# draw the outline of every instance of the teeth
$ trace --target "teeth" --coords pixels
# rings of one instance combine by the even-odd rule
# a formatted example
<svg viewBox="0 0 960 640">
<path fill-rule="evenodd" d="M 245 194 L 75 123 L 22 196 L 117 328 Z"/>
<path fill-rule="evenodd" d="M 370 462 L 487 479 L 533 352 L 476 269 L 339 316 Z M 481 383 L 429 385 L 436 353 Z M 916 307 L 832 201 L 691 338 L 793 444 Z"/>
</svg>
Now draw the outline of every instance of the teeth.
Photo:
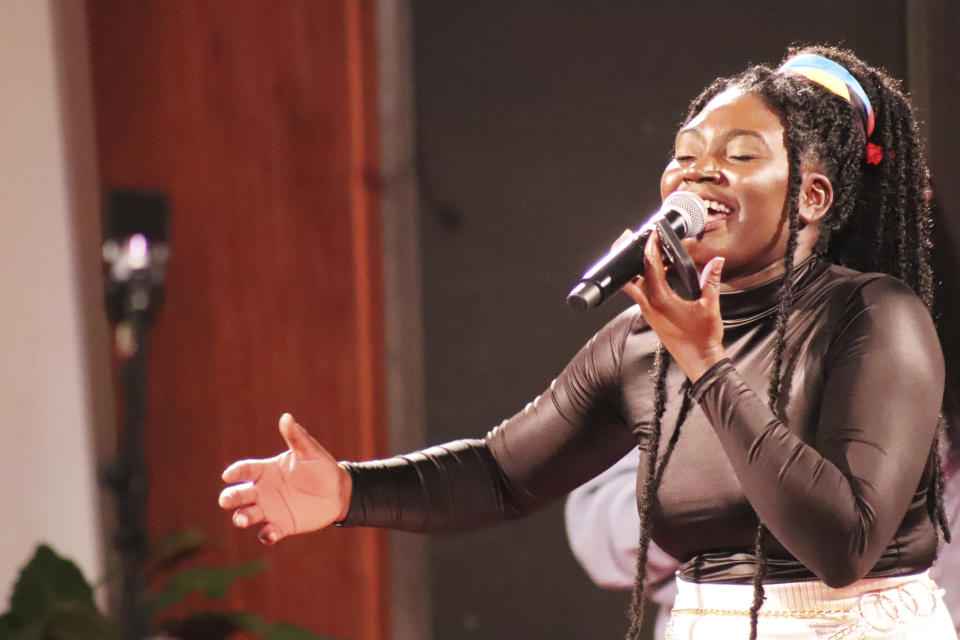
<svg viewBox="0 0 960 640">
<path fill-rule="evenodd" d="M 703 199 L 704 203 L 708 209 L 711 209 L 726 214 L 732 213 L 731 208 L 719 202 L 707 199 Z"/>
</svg>

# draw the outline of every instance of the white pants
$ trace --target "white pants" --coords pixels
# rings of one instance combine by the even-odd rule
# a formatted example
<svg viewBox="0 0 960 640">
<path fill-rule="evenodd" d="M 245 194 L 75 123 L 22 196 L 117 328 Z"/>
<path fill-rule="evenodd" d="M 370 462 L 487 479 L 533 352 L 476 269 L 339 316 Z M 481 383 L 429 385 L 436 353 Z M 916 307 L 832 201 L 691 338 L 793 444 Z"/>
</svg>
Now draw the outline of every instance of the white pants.
<svg viewBox="0 0 960 640">
<path fill-rule="evenodd" d="M 833 589 L 818 580 L 765 585 L 765 598 L 758 621 L 758 640 L 957 640 L 957 634 L 942 598 L 942 593 L 925 573 L 909 576 L 863 579 L 843 588 Z M 753 587 L 749 585 L 692 583 L 677 578 L 678 592 L 666 634 L 667 640 L 736 640 L 749 638 L 750 622 L 748 612 L 753 599 Z"/>
</svg>

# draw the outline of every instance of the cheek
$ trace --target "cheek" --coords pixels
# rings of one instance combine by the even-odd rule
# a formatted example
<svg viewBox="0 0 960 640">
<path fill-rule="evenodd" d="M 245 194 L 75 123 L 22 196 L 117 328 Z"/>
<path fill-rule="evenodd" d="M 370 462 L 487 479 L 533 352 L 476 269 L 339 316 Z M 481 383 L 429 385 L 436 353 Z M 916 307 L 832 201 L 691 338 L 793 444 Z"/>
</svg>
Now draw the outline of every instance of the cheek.
<svg viewBox="0 0 960 640">
<path fill-rule="evenodd" d="M 662 174 L 660 182 L 660 194 L 662 200 L 679 187 L 680 183 L 680 171 L 668 166 Z"/>
<path fill-rule="evenodd" d="M 775 167 L 771 166 L 743 181 L 741 186 L 750 199 L 764 212 L 779 219 L 787 198 L 788 184 L 786 168 Z"/>
</svg>

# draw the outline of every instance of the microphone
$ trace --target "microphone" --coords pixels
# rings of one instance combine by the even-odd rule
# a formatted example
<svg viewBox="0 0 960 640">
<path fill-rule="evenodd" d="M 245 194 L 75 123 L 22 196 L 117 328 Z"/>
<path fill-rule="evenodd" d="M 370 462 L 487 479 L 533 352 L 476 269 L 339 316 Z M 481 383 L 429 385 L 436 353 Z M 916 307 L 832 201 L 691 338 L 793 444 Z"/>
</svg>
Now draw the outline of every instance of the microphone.
<svg viewBox="0 0 960 640">
<path fill-rule="evenodd" d="M 166 196 L 158 192 L 129 190 L 111 190 L 105 199 L 102 229 L 104 240 L 102 249 L 105 269 L 105 304 L 109 322 L 116 325 L 132 320 L 144 321 L 148 324 L 152 321 L 163 300 L 164 268 L 169 255 L 168 238 L 168 225 L 169 205 Z"/>
<path fill-rule="evenodd" d="M 598 306 L 606 299 L 634 277 L 644 273 L 643 257 L 645 244 L 655 228 L 660 230 L 661 245 L 670 263 L 687 271 L 679 275 L 685 290 L 677 292 L 686 297 L 699 297 L 699 288 L 696 281 L 696 273 L 691 260 L 679 242 L 680 238 L 697 236 L 705 226 L 706 206 L 700 197 L 692 193 L 680 191 L 671 193 L 664 201 L 660 209 L 647 220 L 629 239 L 617 244 L 602 258 L 587 270 L 567 296 L 567 303 L 574 310 L 579 311 Z"/>
</svg>

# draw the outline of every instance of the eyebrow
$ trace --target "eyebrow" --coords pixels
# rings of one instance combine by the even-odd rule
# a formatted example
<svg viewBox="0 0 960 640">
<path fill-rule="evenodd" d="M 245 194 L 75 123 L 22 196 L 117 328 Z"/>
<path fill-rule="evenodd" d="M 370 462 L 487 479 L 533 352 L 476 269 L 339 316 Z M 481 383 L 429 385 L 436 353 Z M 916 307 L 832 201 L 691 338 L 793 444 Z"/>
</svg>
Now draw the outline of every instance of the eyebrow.
<svg viewBox="0 0 960 640">
<path fill-rule="evenodd" d="M 758 140 L 767 146 L 766 141 L 760 133 L 754 130 L 744 129 L 731 129 L 723 135 L 724 143 L 736 137 L 745 136 L 750 137 Z M 684 135 L 692 135 L 702 140 L 703 136 L 697 128 L 684 128 L 679 131 L 676 137 L 678 139 Z"/>
</svg>

